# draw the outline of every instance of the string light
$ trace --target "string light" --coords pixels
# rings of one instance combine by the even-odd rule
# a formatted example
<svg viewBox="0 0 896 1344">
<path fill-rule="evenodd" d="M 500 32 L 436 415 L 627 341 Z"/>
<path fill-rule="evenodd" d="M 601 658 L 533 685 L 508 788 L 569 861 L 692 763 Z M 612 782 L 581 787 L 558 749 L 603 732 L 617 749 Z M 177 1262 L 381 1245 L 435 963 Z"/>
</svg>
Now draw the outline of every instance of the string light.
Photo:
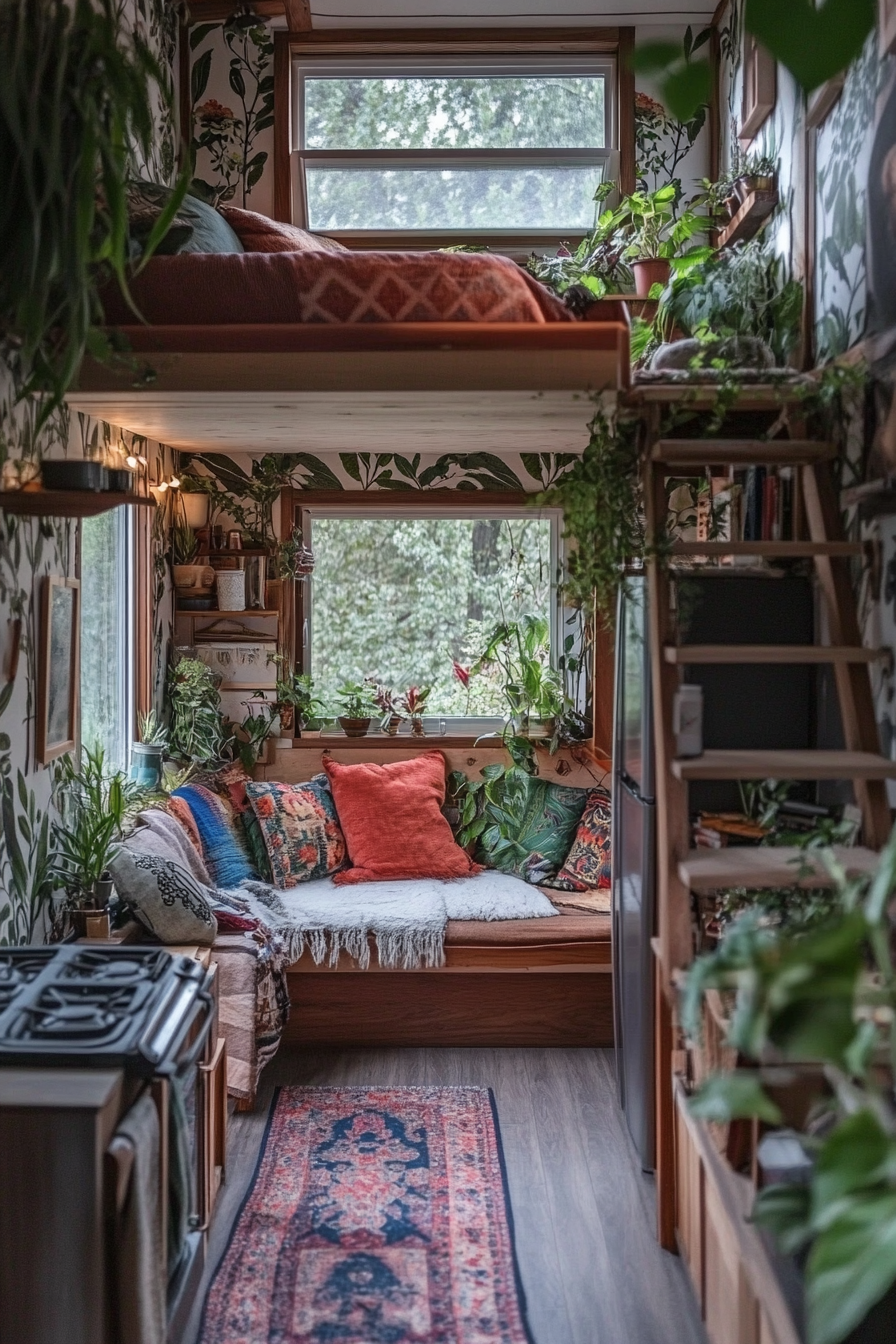
<svg viewBox="0 0 896 1344">
<path fill-rule="evenodd" d="M 177 476 L 172 476 L 170 480 L 170 488 L 176 489 L 180 487 L 180 480 Z"/>
<path fill-rule="evenodd" d="M 138 465 L 138 458 L 132 455 L 128 455 L 125 460 L 126 460 L 126 464 L 129 468 L 136 469 Z"/>
</svg>

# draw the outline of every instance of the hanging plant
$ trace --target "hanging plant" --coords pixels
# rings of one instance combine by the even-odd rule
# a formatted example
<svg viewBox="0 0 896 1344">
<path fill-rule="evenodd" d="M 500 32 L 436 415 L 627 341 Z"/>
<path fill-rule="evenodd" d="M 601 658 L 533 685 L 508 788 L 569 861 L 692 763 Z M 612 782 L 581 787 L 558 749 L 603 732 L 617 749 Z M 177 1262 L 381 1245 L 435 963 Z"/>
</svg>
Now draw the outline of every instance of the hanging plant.
<svg viewBox="0 0 896 1344">
<path fill-rule="evenodd" d="M 99 329 L 103 316 L 98 287 L 113 274 L 126 297 L 129 242 L 126 185 L 137 169 L 136 155 L 149 159 L 155 135 L 151 97 L 153 88 L 170 108 L 171 86 L 139 32 L 124 32 L 115 0 L 0 0 L 0 160 L 5 166 L 4 192 L 0 195 L 0 336 L 9 351 L 15 351 L 25 379 L 22 395 L 47 391 L 41 423 L 60 405 L 86 351 L 102 358 L 110 349 Z M 142 258 L 145 262 L 166 233 L 186 190 L 188 178 L 185 173 L 147 238 Z"/>
<path fill-rule="evenodd" d="M 645 537 L 637 425 L 609 417 L 599 404 L 590 425 L 590 439 L 583 455 L 555 486 L 537 498 L 538 505 L 563 508 L 564 538 L 575 543 L 567 558 L 567 571 L 562 583 L 566 601 L 589 612 L 595 602 L 599 619 L 610 625 L 614 618 L 617 592 L 625 564 L 645 554 Z"/>
</svg>

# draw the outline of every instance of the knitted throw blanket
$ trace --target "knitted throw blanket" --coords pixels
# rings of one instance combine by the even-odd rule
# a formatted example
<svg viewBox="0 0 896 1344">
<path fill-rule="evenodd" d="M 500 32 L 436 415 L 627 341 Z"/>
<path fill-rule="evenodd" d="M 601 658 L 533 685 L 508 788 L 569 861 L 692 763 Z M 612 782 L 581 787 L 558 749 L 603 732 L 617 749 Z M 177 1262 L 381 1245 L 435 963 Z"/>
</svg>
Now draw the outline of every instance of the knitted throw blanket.
<svg viewBox="0 0 896 1344">
<path fill-rule="evenodd" d="M 201 840 L 204 859 L 215 885 L 225 889 L 238 887 L 243 881 L 258 877 L 246 854 L 237 841 L 231 818 L 222 799 L 203 785 L 186 784 L 173 792 L 172 797 L 181 799 L 188 805 Z"/>
</svg>

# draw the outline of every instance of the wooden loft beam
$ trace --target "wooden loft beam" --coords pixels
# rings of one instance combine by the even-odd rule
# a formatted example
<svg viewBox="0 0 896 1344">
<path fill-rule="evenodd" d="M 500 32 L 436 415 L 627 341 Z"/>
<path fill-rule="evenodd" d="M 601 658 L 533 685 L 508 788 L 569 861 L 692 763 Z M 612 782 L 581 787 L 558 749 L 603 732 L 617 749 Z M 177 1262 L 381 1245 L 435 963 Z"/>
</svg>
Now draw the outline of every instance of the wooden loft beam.
<svg viewBox="0 0 896 1344">
<path fill-rule="evenodd" d="M 370 52 L 405 50 L 409 51 L 498 52 L 617 52 L 622 31 L 619 27 L 519 28 L 452 28 L 313 29 L 293 36 L 293 49 L 335 49 L 353 47 Z"/>
<path fill-rule="evenodd" d="M 210 22 L 224 22 L 232 16 L 237 6 L 236 0 L 190 0 L 189 15 L 191 24 Z M 250 7 L 260 18 L 265 19 L 284 16 L 287 6 L 287 0 L 251 0 Z"/>
<path fill-rule="evenodd" d="M 283 7 L 287 19 L 288 27 L 291 32 L 306 32 L 312 29 L 312 18 L 310 4 L 310 0 L 283 0 Z"/>
</svg>

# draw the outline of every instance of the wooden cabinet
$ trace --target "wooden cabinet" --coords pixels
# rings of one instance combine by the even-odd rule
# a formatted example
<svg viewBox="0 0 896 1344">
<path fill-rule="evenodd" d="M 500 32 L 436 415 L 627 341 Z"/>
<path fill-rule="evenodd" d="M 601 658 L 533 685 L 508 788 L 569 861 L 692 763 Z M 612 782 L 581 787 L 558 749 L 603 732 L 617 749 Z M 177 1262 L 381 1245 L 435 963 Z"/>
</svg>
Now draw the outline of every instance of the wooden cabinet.
<svg viewBox="0 0 896 1344">
<path fill-rule="evenodd" d="M 732 1170 L 714 1147 L 706 1126 L 689 1116 L 686 1091 L 677 1077 L 673 1085 L 675 1108 L 675 1160 L 677 1184 L 677 1237 L 696 1293 L 711 1344 L 800 1344 L 798 1334 L 760 1237 L 748 1219 L 753 1199 L 752 1183 Z"/>
<path fill-rule="evenodd" d="M 208 1061 L 200 1065 L 202 1095 L 203 1127 L 201 1131 L 201 1146 L 198 1195 L 203 1229 L 208 1228 L 219 1188 L 224 1177 L 227 1121 L 226 1040 L 219 1036 Z"/>
</svg>

